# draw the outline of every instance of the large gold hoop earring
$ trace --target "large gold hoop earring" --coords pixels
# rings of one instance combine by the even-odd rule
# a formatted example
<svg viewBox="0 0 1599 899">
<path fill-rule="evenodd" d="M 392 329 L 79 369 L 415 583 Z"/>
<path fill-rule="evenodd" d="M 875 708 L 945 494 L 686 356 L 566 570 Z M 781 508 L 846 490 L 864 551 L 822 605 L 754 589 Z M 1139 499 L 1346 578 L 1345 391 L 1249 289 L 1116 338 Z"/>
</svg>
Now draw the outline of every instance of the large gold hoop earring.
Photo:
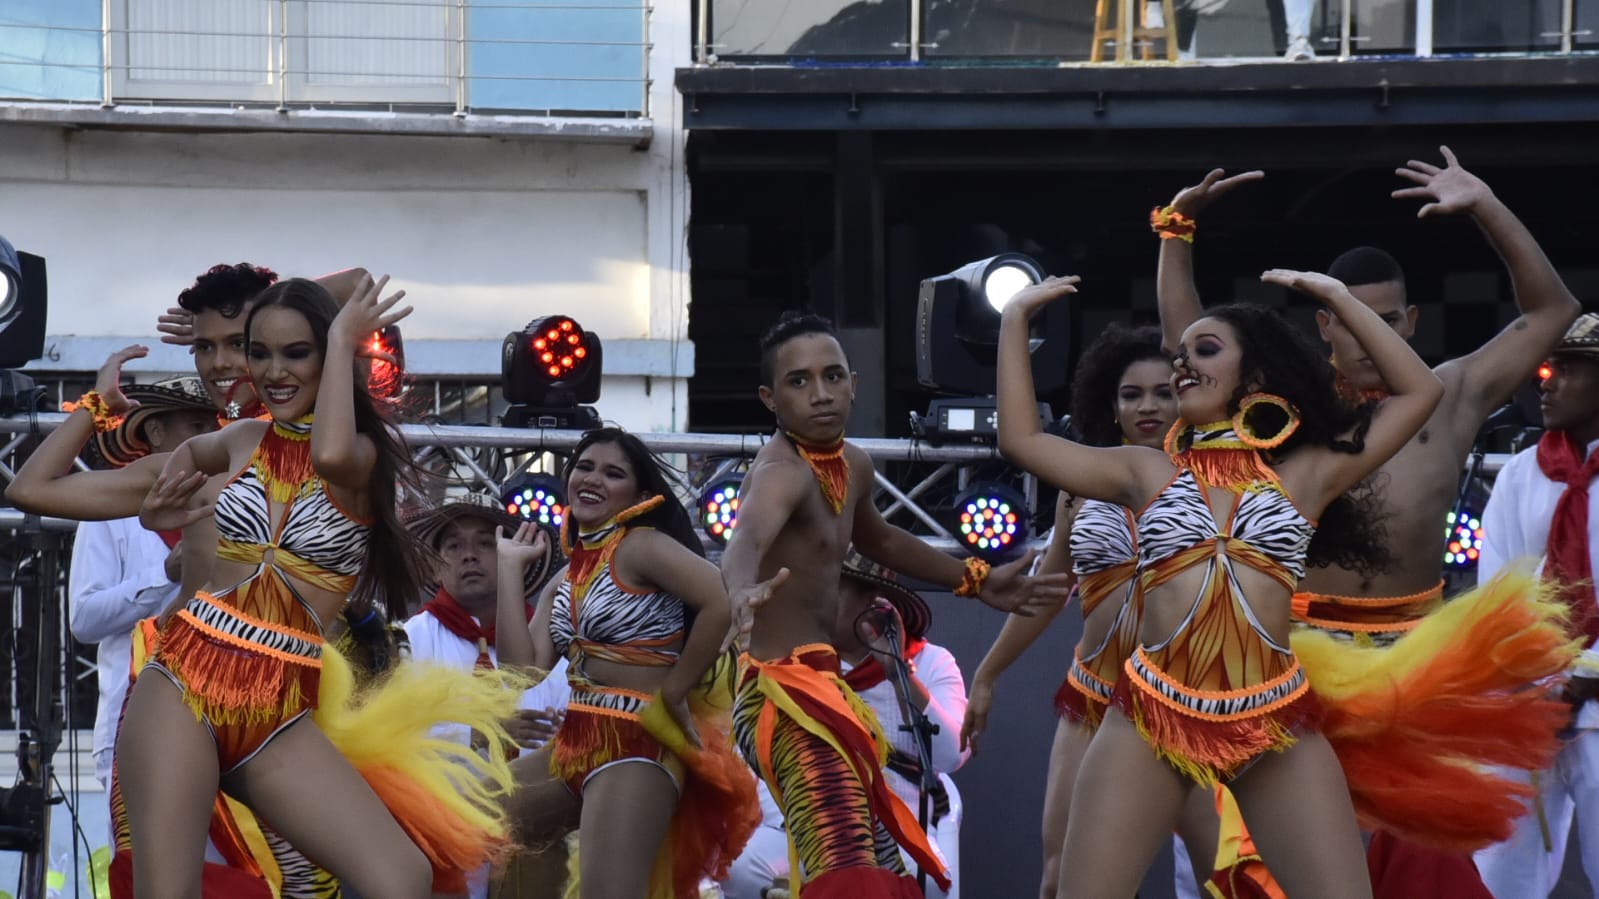
<svg viewBox="0 0 1599 899">
<path fill-rule="evenodd" d="M 1295 433 L 1300 425 L 1300 417 L 1296 408 L 1284 398 L 1273 394 L 1258 392 L 1245 397 L 1240 402 L 1238 411 L 1232 418 L 1233 429 L 1239 441 L 1256 450 L 1270 450 L 1282 445 Z M 1261 434 L 1249 421 L 1252 413 L 1262 411 L 1263 407 L 1278 408 L 1285 419 L 1276 433 L 1268 435 Z"/>
</svg>

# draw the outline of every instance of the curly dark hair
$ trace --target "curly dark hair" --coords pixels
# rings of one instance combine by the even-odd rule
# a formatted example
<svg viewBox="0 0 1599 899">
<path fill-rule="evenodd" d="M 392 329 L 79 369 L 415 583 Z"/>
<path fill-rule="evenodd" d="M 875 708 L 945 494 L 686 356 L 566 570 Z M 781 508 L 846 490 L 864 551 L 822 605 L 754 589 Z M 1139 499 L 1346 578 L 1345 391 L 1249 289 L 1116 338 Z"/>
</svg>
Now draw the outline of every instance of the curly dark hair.
<svg viewBox="0 0 1599 899">
<path fill-rule="evenodd" d="M 618 427 L 608 426 L 585 432 L 565 463 L 562 474 L 563 485 L 567 484 L 580 457 L 590 446 L 603 443 L 616 445 L 627 457 L 642 491 L 663 496 L 664 503 L 638 519 L 638 523 L 654 528 L 671 537 L 698 555 L 705 556 L 704 548 L 689 513 L 680 500 L 676 489 L 679 485 L 674 468 L 649 450 L 640 438 Z"/>
<path fill-rule="evenodd" d="M 356 431 L 372 439 L 378 451 L 375 465 L 368 479 L 368 494 L 375 520 L 368 539 L 367 552 L 350 604 L 351 620 L 363 618 L 366 611 L 381 600 L 390 621 L 400 621 L 407 617 L 409 602 L 419 594 L 428 573 L 421 550 L 397 516 L 396 486 L 417 486 L 416 472 L 402 438 L 385 412 L 367 391 L 365 377 L 354 377 L 354 412 Z M 248 345 L 253 323 L 260 312 L 274 306 L 301 313 L 310 325 L 320 354 L 326 359 L 329 330 L 339 308 L 329 291 L 315 281 L 292 277 L 267 288 L 251 305 L 245 321 L 245 338 Z"/>
<path fill-rule="evenodd" d="M 791 310 L 783 314 L 760 338 L 760 386 L 772 387 L 775 377 L 775 357 L 779 348 L 795 338 L 809 334 L 823 334 L 838 339 L 833 322 L 828 318 L 812 313 Z"/>
<path fill-rule="evenodd" d="M 1274 309 L 1242 303 L 1207 308 L 1203 316 L 1228 323 L 1238 335 L 1241 349 L 1240 368 L 1241 382 L 1228 406 L 1235 411 L 1254 383 L 1263 391 L 1284 398 L 1298 411 L 1301 426 L 1272 454 L 1279 458 L 1299 446 L 1316 445 L 1351 454 L 1361 453 L 1375 403 L 1352 404 L 1336 390 L 1335 370 L 1323 349 Z M 1318 567 L 1337 566 L 1370 575 L 1385 571 L 1392 563 L 1385 524 L 1387 516 L 1379 503 L 1372 477 L 1334 501 L 1323 512 L 1309 550 L 1308 564 Z M 1244 421 L 1251 429 L 1273 434 L 1286 423 L 1285 413 L 1273 406 L 1259 403 Z"/>
<path fill-rule="evenodd" d="M 1113 446 L 1122 443 L 1124 434 L 1116 422 L 1114 411 L 1117 391 L 1122 377 L 1133 364 L 1149 360 L 1167 362 L 1168 357 L 1161 348 L 1161 330 L 1154 326 L 1133 327 L 1114 323 L 1089 346 L 1079 361 L 1072 382 L 1070 406 L 1073 427 L 1082 437 L 1082 442 L 1096 446 Z"/>
<path fill-rule="evenodd" d="M 179 305 L 192 314 L 215 309 L 225 318 L 231 319 L 237 317 L 248 302 L 278 281 L 278 275 L 270 269 L 242 262 L 234 265 L 217 264 L 196 278 L 193 284 L 178 295 Z"/>
</svg>

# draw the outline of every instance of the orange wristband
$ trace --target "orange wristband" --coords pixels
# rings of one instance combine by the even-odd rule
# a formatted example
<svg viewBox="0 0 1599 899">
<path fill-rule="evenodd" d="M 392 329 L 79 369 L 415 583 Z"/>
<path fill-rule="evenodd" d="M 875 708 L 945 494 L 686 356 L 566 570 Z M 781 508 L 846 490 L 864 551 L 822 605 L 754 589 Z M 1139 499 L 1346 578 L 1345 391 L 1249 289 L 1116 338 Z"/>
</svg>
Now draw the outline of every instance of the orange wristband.
<svg viewBox="0 0 1599 899">
<path fill-rule="evenodd" d="M 1179 239 L 1191 244 L 1197 227 L 1195 220 L 1184 215 L 1171 206 L 1153 209 L 1150 215 L 1151 229 L 1162 239 Z"/>
<path fill-rule="evenodd" d="M 62 410 L 69 413 L 78 409 L 82 409 L 90 413 L 95 433 L 101 433 L 116 429 L 121 423 L 122 417 L 111 413 L 103 397 L 96 390 L 90 390 L 81 396 L 77 402 L 63 403 Z"/>
<path fill-rule="evenodd" d="M 955 595 L 965 597 L 975 597 L 979 595 L 991 570 L 990 563 L 974 557 L 967 557 L 964 561 L 965 570 L 961 581 L 953 591 Z"/>
</svg>

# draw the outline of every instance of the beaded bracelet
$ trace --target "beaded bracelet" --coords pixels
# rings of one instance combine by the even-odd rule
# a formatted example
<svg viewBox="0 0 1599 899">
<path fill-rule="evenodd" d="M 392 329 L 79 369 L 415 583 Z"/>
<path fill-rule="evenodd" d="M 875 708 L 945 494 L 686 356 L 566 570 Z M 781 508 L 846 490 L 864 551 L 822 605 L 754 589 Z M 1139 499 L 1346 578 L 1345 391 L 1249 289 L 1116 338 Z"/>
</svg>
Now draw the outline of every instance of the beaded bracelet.
<svg viewBox="0 0 1599 899">
<path fill-rule="evenodd" d="M 964 561 L 964 572 L 961 582 L 953 591 L 955 595 L 963 597 L 975 597 L 980 594 L 991 569 L 989 563 L 975 557 L 967 557 Z"/>
<path fill-rule="evenodd" d="M 90 390 L 82 395 L 76 403 L 68 402 L 62 405 L 63 411 L 70 412 L 82 409 L 90 413 L 94 431 L 100 433 L 113 430 L 121 424 L 121 416 L 113 414 L 103 397 L 96 390 Z"/>
<path fill-rule="evenodd" d="M 1154 208 L 1150 216 L 1151 229 L 1162 239 L 1179 239 L 1191 244 L 1196 230 L 1195 220 L 1184 215 L 1169 205 L 1163 208 Z"/>
</svg>

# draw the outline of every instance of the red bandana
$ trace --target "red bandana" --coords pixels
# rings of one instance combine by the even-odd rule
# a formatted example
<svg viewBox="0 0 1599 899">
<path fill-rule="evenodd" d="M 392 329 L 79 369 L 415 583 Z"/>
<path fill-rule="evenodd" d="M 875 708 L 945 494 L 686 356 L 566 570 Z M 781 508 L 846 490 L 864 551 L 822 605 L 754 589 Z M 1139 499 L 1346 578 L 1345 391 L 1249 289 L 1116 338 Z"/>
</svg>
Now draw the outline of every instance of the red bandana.
<svg viewBox="0 0 1599 899">
<path fill-rule="evenodd" d="M 460 638 L 476 645 L 479 653 L 474 667 L 491 670 L 494 666 L 488 652 L 489 648 L 496 644 L 496 628 L 492 619 L 486 624 L 481 624 L 452 596 L 441 586 L 429 601 L 422 606 L 421 611 L 432 614 L 449 632 Z M 530 606 L 526 611 L 530 621 L 533 611 Z"/>
<path fill-rule="evenodd" d="M 820 486 L 823 496 L 835 514 L 840 514 L 846 501 L 849 482 L 849 465 L 844 456 L 844 440 L 841 435 L 836 442 L 825 446 L 806 443 L 789 431 L 784 433 L 813 472 Z"/>
<path fill-rule="evenodd" d="M 1592 646 L 1599 637 L 1599 613 L 1592 587 L 1592 562 L 1589 549 L 1589 485 L 1599 473 L 1599 452 L 1584 458 L 1585 448 L 1578 446 L 1565 430 L 1548 430 L 1537 445 L 1536 459 L 1543 474 L 1551 480 L 1566 485 L 1556 504 L 1547 542 L 1544 576 L 1560 584 L 1560 596 L 1569 607 L 1571 616 L 1569 628 L 1572 634 L 1584 637 L 1586 646 Z"/>
<path fill-rule="evenodd" d="M 861 692 L 884 682 L 887 678 L 887 673 L 874 653 L 869 652 L 865 660 L 843 675 L 843 679 L 855 692 Z M 922 638 L 907 638 L 903 648 L 903 656 L 908 660 L 914 660 L 921 652 L 928 642 Z"/>
<path fill-rule="evenodd" d="M 182 537 L 182 529 L 176 529 L 174 530 L 166 530 L 156 531 L 157 534 L 169 550 L 174 549 Z"/>
</svg>

